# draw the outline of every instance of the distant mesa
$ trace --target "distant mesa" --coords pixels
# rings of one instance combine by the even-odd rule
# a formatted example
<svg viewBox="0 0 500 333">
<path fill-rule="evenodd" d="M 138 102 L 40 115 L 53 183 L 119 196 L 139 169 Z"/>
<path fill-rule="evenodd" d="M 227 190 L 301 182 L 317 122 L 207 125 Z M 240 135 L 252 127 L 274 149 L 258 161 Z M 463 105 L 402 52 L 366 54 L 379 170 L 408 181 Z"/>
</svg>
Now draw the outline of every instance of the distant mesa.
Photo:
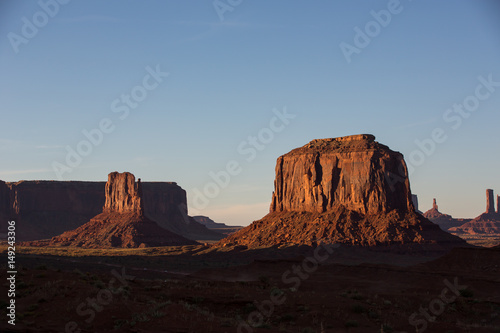
<svg viewBox="0 0 500 333">
<path fill-rule="evenodd" d="M 486 211 L 482 214 L 470 221 L 458 227 L 450 228 L 449 231 L 458 234 L 467 234 L 471 235 L 480 234 L 500 234 L 500 201 L 497 195 L 497 209 L 495 212 L 494 203 L 494 193 L 492 189 L 486 189 Z"/>
<path fill-rule="evenodd" d="M 227 236 L 243 228 L 242 226 L 230 226 L 223 223 L 218 223 L 206 216 L 200 216 L 193 216 L 192 218 L 198 223 L 206 227 L 211 230 L 215 231 L 226 236 Z"/>
<path fill-rule="evenodd" d="M 158 224 L 145 216 L 144 205 L 142 194 L 142 186 L 140 179 L 136 184 L 134 175 L 127 172 L 122 173 L 115 172 L 108 174 L 108 181 L 105 187 L 105 203 L 101 214 L 97 215 L 84 225 L 55 237 L 48 241 L 39 241 L 27 242 L 26 245 L 39 246 L 47 245 L 52 246 L 72 246 L 88 248 L 106 248 L 115 247 L 128 248 L 181 245 L 192 245 L 197 243 L 160 227 Z"/>
<path fill-rule="evenodd" d="M 433 204 L 432 208 L 425 212 L 423 216 L 439 226 L 442 230 L 447 231 L 451 228 L 460 226 L 467 222 L 468 222 L 472 219 L 456 219 L 451 216 L 447 214 L 441 213 L 438 209 L 436 198 L 433 199 Z"/>
<path fill-rule="evenodd" d="M 338 243 L 368 246 L 398 244 L 439 244 L 449 246 L 461 246 L 466 243 L 459 238 L 443 231 L 437 226 L 416 212 L 411 193 L 406 164 L 402 155 L 375 141 L 375 137 L 369 133 L 338 138 L 313 140 L 302 147 L 293 150 L 277 159 L 274 187 L 269 214 L 245 228 L 219 242 L 216 246 L 244 245 L 249 247 L 270 246 L 288 244 L 299 244 Z"/>
</svg>

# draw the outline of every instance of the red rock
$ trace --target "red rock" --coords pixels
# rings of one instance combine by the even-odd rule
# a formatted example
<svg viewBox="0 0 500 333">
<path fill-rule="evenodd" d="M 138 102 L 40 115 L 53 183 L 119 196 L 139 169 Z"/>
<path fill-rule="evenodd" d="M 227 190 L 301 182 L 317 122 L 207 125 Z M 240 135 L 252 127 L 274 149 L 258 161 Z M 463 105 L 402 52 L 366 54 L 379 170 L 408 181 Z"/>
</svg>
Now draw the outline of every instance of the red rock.
<svg viewBox="0 0 500 333">
<path fill-rule="evenodd" d="M 428 219 L 432 222 L 440 226 L 441 229 L 447 231 L 451 228 L 458 227 L 472 220 L 470 219 L 455 219 L 450 215 L 442 213 L 438 210 L 438 206 L 435 197 L 433 200 L 433 207 L 429 210 L 424 213 L 423 216 Z"/>
<path fill-rule="evenodd" d="M 500 214 L 500 195 L 497 195 L 497 214 Z"/>
<path fill-rule="evenodd" d="M 487 189 L 486 192 L 487 205 L 485 214 L 486 213 L 495 213 L 494 198 L 494 191 L 491 189 Z"/>
<path fill-rule="evenodd" d="M 332 139 L 313 140 L 308 144 L 278 158 L 276 169 L 275 189 L 272 200 L 270 212 L 293 211 L 324 212 L 341 205 L 346 208 L 364 214 L 377 214 L 381 212 L 388 212 L 394 209 L 414 210 L 407 175 L 407 169 L 402 154 L 392 151 L 387 146 L 377 143 L 374 136 L 364 134 Z"/>
<path fill-rule="evenodd" d="M 495 213 L 484 213 L 469 222 L 465 223 L 460 226 L 451 228 L 447 231 L 454 233 L 459 234 L 472 234 L 470 235 L 479 234 L 500 234 L 500 218 L 499 214 Z"/>
<path fill-rule="evenodd" d="M 93 217 L 101 213 L 106 203 L 105 192 L 106 182 L 56 181 L 23 181 L 7 183 L 0 181 L 0 217 L 4 222 L 0 224 L 0 233 L 5 233 L 7 229 L 6 220 L 11 219 L 16 220 L 17 236 L 18 241 L 25 241 L 50 238 L 83 225 Z M 222 234 L 208 229 L 194 221 L 187 213 L 187 205 L 186 192 L 174 182 L 142 182 L 143 198 L 146 216 L 156 222 L 162 227 L 193 240 L 218 240 L 222 238 Z"/>
<path fill-rule="evenodd" d="M 275 187 L 269 214 L 220 242 L 216 246 L 224 244 L 245 245 L 249 247 L 270 246 L 285 244 L 312 244 L 324 242 L 333 242 L 356 245 L 380 245 L 414 243 L 445 244 L 452 247 L 466 245 L 463 240 L 447 233 L 415 211 L 411 194 L 406 165 L 402 155 L 377 142 L 373 135 L 357 135 L 342 138 L 315 140 L 278 158 L 276 169 Z"/>
<path fill-rule="evenodd" d="M 464 224 L 458 227 L 450 228 L 449 231 L 454 233 L 461 234 L 500 234 L 500 214 L 494 211 L 494 201 L 493 190 L 487 188 L 486 192 L 487 208 L 486 212 L 480 215 L 471 221 Z"/>
<path fill-rule="evenodd" d="M 105 187 L 105 204 L 103 208 L 103 212 L 131 213 L 135 213 L 141 215 L 144 213 L 144 205 L 142 197 L 142 187 L 140 179 L 135 184 L 135 177 L 131 173 L 125 172 L 123 173 L 113 172 L 108 175 L 108 180 Z"/>
<path fill-rule="evenodd" d="M 49 241 L 37 241 L 24 243 L 25 245 L 40 246 L 48 245 L 53 246 L 74 246 L 90 248 L 125 247 L 146 247 L 157 246 L 190 245 L 197 243 L 160 227 L 157 223 L 146 217 L 143 204 L 141 182 L 135 183 L 135 177 L 129 173 L 114 173 L 109 174 L 105 189 L 105 203 L 102 213 L 94 217 L 90 221 L 74 230 L 68 231 L 58 236 L 54 237 Z"/>
</svg>

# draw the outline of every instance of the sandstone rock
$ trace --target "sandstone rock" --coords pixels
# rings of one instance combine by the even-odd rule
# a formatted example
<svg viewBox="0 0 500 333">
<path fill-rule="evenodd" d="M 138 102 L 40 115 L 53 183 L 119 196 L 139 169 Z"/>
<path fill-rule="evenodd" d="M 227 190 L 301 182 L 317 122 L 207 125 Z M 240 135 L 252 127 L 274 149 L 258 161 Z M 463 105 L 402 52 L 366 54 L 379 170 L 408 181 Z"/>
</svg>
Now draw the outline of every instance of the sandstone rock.
<svg viewBox="0 0 500 333">
<path fill-rule="evenodd" d="M 271 212 L 294 211 L 325 212 L 341 205 L 346 208 L 362 214 L 376 214 L 397 209 L 405 211 L 414 210 L 412 202 L 406 166 L 402 154 L 392 151 L 387 146 L 377 143 L 374 136 L 365 134 L 332 139 L 315 140 L 278 158 L 276 170 L 275 190 L 272 197 Z"/>
<path fill-rule="evenodd" d="M 50 181 L 21 181 L 12 183 L 5 183 L 7 194 L 0 197 L 0 215 L 4 215 L 16 221 L 16 239 L 20 241 L 49 238 L 68 230 L 73 229 L 85 223 L 91 218 L 102 211 L 104 200 L 104 183 L 68 181 L 64 182 Z M 2 220 L 1 227 L 2 233 L 7 228 L 5 220 Z"/>
<path fill-rule="evenodd" d="M 193 216 L 193 219 L 198 223 L 212 230 L 214 230 L 226 236 L 227 236 L 243 228 L 242 226 L 237 226 L 227 225 L 223 223 L 218 223 L 214 221 L 208 217 L 204 216 Z"/>
<path fill-rule="evenodd" d="M 433 243 L 446 244 L 451 247 L 465 245 L 464 241 L 443 231 L 437 226 L 416 212 L 412 200 L 406 165 L 402 155 L 375 141 L 375 136 L 366 134 L 332 139 L 315 140 L 278 158 L 276 168 L 275 188 L 269 214 L 245 228 L 219 242 L 216 246 L 224 244 L 243 245 L 251 247 L 297 244 L 340 243 L 365 246 L 412 243 Z"/>
<path fill-rule="evenodd" d="M 500 195 L 497 195 L 497 214 L 500 214 Z"/>
<path fill-rule="evenodd" d="M 51 238 L 64 232 L 79 227 L 103 211 L 103 206 L 106 206 L 105 190 L 106 182 L 56 181 L 21 181 L 13 183 L 6 183 L 0 180 L 0 217 L 2 221 L 0 225 L 0 233 L 5 233 L 7 229 L 6 220 L 11 219 L 16 220 L 17 238 L 20 241 Z M 142 182 L 143 198 L 144 207 L 147 217 L 155 221 L 162 227 L 193 240 L 220 240 L 223 235 L 198 224 L 187 215 L 186 192 L 174 182 Z"/>
<path fill-rule="evenodd" d="M 500 234 L 500 214 L 496 213 L 494 207 L 494 201 L 493 190 L 487 188 L 486 192 L 487 208 L 486 212 L 480 215 L 474 219 L 458 227 L 450 228 L 449 231 L 458 234 Z M 498 196 L 497 199 L 498 202 Z"/>
<path fill-rule="evenodd" d="M 500 234 L 500 219 L 498 213 L 484 213 L 469 222 L 465 223 L 460 226 L 451 228 L 447 231 L 454 233 L 459 234 L 468 234 L 472 235 L 481 234 Z"/>
<path fill-rule="evenodd" d="M 486 192 L 487 205 L 486 209 L 486 213 L 495 213 L 494 198 L 494 191 L 491 189 L 487 189 Z"/>
<path fill-rule="evenodd" d="M 197 243 L 160 227 L 157 223 L 146 217 L 142 197 L 142 190 L 140 180 L 137 184 L 133 175 L 129 173 L 114 173 L 109 174 L 105 189 L 105 203 L 102 213 L 94 217 L 90 221 L 74 230 L 67 231 L 47 242 L 29 242 L 25 245 L 40 246 L 46 245 L 55 246 L 74 246 L 90 248 L 125 247 L 139 247 L 185 245 L 192 245 Z"/>
<path fill-rule="evenodd" d="M 113 172 L 108 175 L 108 181 L 105 188 L 105 204 L 103 208 L 103 212 L 129 213 L 135 213 L 141 215 L 144 213 L 144 204 L 142 198 L 142 186 L 140 180 L 135 184 L 135 177 L 131 173 L 125 172 L 123 173 Z"/>
<path fill-rule="evenodd" d="M 472 219 L 455 219 L 450 215 L 442 213 L 438 210 L 438 206 L 435 197 L 433 200 L 433 207 L 424 213 L 423 216 L 439 226 L 443 230 L 447 232 L 449 228 L 458 227 L 471 220 Z"/>
</svg>

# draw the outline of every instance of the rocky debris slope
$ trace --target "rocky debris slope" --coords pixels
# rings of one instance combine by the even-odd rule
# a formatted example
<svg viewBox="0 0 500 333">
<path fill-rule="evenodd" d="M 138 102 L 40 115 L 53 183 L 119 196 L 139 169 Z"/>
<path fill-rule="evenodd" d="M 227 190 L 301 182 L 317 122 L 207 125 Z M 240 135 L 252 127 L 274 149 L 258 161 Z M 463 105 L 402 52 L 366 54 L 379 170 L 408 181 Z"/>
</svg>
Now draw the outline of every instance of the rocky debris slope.
<svg viewBox="0 0 500 333">
<path fill-rule="evenodd" d="M 105 189 L 105 204 L 101 213 L 93 218 L 88 222 L 74 230 L 68 231 L 47 241 L 40 241 L 28 242 L 24 245 L 40 246 L 44 245 L 55 246 L 73 246 L 89 248 L 97 248 L 120 247 L 127 248 L 197 244 L 195 242 L 162 228 L 155 222 L 145 216 L 142 194 L 142 188 L 140 180 L 136 184 L 134 175 L 126 172 L 122 173 L 114 172 L 109 174 Z"/>
<path fill-rule="evenodd" d="M 323 242 L 333 242 L 357 245 L 379 245 L 417 243 L 445 244 L 449 246 L 465 245 L 464 241 L 457 237 L 444 232 L 437 226 L 416 212 L 412 200 L 406 165 L 402 155 L 375 141 L 375 136 L 366 134 L 332 139 L 315 140 L 278 158 L 276 168 L 275 188 L 269 214 L 220 242 L 215 246 L 244 245 L 251 247 L 280 245 L 285 244 L 313 244 Z"/>
</svg>

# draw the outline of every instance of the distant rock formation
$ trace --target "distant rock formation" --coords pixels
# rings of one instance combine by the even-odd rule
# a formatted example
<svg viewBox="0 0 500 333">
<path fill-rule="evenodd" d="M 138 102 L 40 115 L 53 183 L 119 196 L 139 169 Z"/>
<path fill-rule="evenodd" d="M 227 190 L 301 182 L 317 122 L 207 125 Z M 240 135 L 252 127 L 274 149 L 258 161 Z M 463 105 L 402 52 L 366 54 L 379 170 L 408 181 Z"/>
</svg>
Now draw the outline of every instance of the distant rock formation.
<svg viewBox="0 0 500 333">
<path fill-rule="evenodd" d="M 193 216 L 193 219 L 198 223 L 208 228 L 224 235 L 227 236 L 243 228 L 242 226 L 230 226 L 223 223 L 218 223 L 214 221 L 208 217 L 204 216 Z"/>
<path fill-rule="evenodd" d="M 458 234 L 468 234 L 472 235 L 477 234 L 500 234 L 500 214 L 497 212 L 495 212 L 494 205 L 494 193 L 492 189 L 487 189 L 486 192 L 486 212 L 480 215 L 474 219 L 458 227 L 450 228 L 449 231 Z M 498 203 L 498 196 L 497 201 Z"/>
<path fill-rule="evenodd" d="M 145 216 L 142 195 L 141 182 L 136 183 L 134 175 L 127 172 L 122 173 L 114 172 L 109 174 L 105 189 L 105 203 L 101 214 L 97 215 L 84 225 L 55 237 L 48 241 L 40 241 L 26 242 L 25 245 L 38 246 L 72 246 L 90 248 L 98 248 L 121 247 L 126 248 L 179 245 L 191 245 L 197 243 L 162 228 L 155 222 Z"/>
<path fill-rule="evenodd" d="M 419 208 L 418 196 L 416 194 L 412 194 L 412 202 L 415 208 L 415 211 L 421 214 L 422 214 L 424 213 L 420 211 Z"/>
<path fill-rule="evenodd" d="M 491 189 L 487 189 L 486 192 L 487 204 L 485 213 L 490 214 L 495 213 L 494 198 L 494 191 Z"/>
<path fill-rule="evenodd" d="M 244 245 L 250 247 L 268 246 L 288 244 L 315 244 L 323 242 L 333 242 L 364 246 L 414 243 L 439 244 L 450 246 L 460 246 L 466 243 L 461 239 L 442 231 L 439 227 L 415 212 L 411 194 L 406 165 L 402 155 L 375 141 L 374 135 L 365 134 L 331 139 L 314 140 L 302 147 L 293 150 L 277 159 L 275 185 L 269 214 L 220 242 L 215 246 Z"/>
<path fill-rule="evenodd" d="M 497 195 L 497 214 L 500 214 L 500 195 Z"/>
<path fill-rule="evenodd" d="M 7 183 L 0 181 L 0 216 L 2 223 L 0 223 L 0 233 L 6 233 L 7 229 L 6 221 L 10 219 L 16 221 L 16 238 L 20 241 L 47 239 L 76 228 L 82 225 L 101 212 L 106 203 L 106 182 L 58 181 L 23 181 Z M 214 230 L 210 230 L 194 221 L 188 214 L 187 209 L 186 191 L 174 182 L 142 182 L 142 197 L 146 216 L 156 222 L 162 227 L 193 240 L 219 240 L 224 236 Z"/>
<path fill-rule="evenodd" d="M 439 226 L 442 230 L 447 231 L 451 228 L 460 226 L 472 219 L 455 219 L 450 215 L 441 213 L 438 209 L 436 198 L 433 199 L 433 204 L 432 208 L 424 213 L 423 216 Z"/>
</svg>

